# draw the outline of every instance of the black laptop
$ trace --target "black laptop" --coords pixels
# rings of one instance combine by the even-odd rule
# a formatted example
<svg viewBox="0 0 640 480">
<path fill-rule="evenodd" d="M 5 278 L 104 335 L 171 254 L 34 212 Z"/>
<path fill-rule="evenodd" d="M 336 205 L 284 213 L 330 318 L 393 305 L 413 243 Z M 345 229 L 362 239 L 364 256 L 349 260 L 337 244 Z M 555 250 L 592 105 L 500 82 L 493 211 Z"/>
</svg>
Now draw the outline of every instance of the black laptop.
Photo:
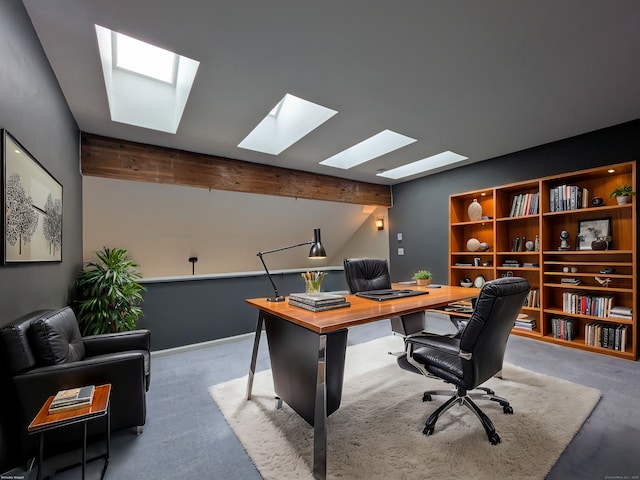
<svg viewBox="0 0 640 480">
<path fill-rule="evenodd" d="M 355 295 L 360 297 L 378 301 L 383 301 L 395 299 L 420 295 L 424 295 L 430 292 L 421 290 L 401 289 L 383 289 L 381 290 L 373 290 L 369 291 L 357 292 Z"/>
</svg>

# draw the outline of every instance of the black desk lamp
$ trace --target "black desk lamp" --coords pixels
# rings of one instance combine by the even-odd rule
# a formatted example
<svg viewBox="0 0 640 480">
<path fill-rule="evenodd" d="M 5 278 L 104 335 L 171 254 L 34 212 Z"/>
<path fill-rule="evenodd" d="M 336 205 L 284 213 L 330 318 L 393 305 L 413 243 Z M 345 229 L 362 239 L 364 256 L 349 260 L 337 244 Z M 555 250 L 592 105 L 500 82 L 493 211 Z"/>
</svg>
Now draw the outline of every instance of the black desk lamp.
<svg viewBox="0 0 640 480">
<path fill-rule="evenodd" d="M 285 297 L 280 295 L 268 269 L 263 259 L 263 255 L 302 246 L 307 245 L 312 245 L 309 254 L 309 258 L 326 258 L 326 253 L 324 248 L 321 243 L 320 234 L 320 229 L 316 228 L 314 231 L 314 238 L 313 240 L 289 246 L 257 253 L 257 255 L 261 261 L 274 290 L 274 296 L 266 299 L 267 301 L 274 302 L 279 302 L 284 301 Z"/>
</svg>

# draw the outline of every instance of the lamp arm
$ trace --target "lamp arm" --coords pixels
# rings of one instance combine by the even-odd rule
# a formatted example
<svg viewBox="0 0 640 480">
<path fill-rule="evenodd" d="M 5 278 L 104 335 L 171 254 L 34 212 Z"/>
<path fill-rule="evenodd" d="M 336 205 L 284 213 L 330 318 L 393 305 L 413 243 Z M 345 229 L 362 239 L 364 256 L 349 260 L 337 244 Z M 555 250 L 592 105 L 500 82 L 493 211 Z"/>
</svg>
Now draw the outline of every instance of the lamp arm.
<svg viewBox="0 0 640 480">
<path fill-rule="evenodd" d="M 258 252 L 257 256 L 259 256 L 262 260 L 262 255 L 272 253 L 289 249 L 312 244 L 315 242 L 313 241 L 309 241 L 301 243 L 294 245 L 288 246 L 270 250 L 262 252 Z"/>
<path fill-rule="evenodd" d="M 276 286 L 266 265 L 263 259 L 263 254 L 266 253 L 270 253 L 268 252 L 258 252 L 258 254 L 257 255 L 262 263 L 268 278 L 274 290 L 275 298 L 279 297 L 279 294 Z"/>
</svg>

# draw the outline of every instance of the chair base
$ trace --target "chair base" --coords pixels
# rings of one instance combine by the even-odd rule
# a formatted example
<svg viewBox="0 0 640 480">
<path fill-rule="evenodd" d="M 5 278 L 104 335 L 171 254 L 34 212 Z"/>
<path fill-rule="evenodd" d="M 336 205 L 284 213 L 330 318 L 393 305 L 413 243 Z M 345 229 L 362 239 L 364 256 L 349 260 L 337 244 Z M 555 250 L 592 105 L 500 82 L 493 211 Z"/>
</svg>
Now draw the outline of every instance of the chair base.
<svg viewBox="0 0 640 480">
<path fill-rule="evenodd" d="M 453 393 L 449 390 L 432 390 L 423 393 L 423 401 L 431 401 L 433 395 L 441 395 L 450 396 L 450 398 L 430 415 L 426 422 L 423 432 L 426 436 L 433 434 L 435 427 L 437 421 L 443 413 L 456 404 L 460 404 L 471 410 L 481 422 L 484 428 L 490 443 L 493 445 L 500 443 L 500 438 L 493 424 L 489 418 L 475 403 L 472 398 L 495 401 L 502 405 L 504 414 L 513 414 L 513 409 L 507 400 L 498 396 L 490 389 L 483 387 L 478 387 L 473 390 L 479 390 L 482 392 L 469 392 L 465 389 L 458 387 Z"/>
</svg>

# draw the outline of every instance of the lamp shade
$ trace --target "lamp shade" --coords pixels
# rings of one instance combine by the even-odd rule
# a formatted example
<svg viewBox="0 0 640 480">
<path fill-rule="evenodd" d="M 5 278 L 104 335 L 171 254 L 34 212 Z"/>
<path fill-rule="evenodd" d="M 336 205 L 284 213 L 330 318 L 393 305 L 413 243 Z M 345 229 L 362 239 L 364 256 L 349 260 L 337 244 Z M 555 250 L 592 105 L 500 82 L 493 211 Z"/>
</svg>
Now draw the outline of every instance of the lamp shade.
<svg viewBox="0 0 640 480">
<path fill-rule="evenodd" d="M 324 248 L 321 243 L 321 239 L 320 228 L 316 228 L 314 231 L 314 239 L 309 254 L 309 258 L 326 258 L 326 252 Z"/>
</svg>

